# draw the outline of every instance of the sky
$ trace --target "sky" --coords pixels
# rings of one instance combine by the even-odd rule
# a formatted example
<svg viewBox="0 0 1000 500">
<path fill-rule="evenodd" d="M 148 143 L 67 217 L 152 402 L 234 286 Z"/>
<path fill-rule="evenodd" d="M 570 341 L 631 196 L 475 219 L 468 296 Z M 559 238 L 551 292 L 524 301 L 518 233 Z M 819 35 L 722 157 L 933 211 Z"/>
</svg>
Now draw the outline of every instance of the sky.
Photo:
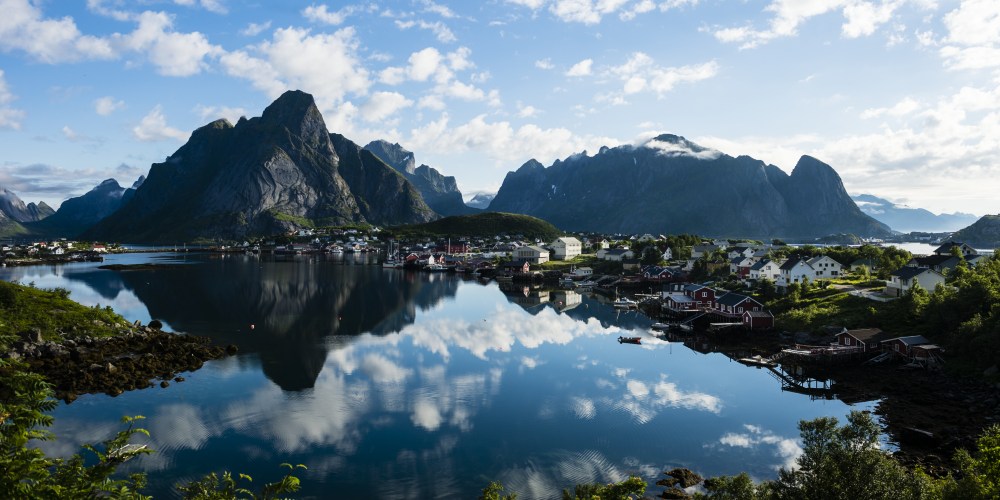
<svg viewBox="0 0 1000 500">
<path fill-rule="evenodd" d="M 1000 205 L 1000 2 L 993 0 L 511 0 L 461 1 L 407 0 L 366 2 L 191 0 L 0 0 L 0 184 L 28 202 L 44 201 L 54 207 L 112 177 L 126 186 L 182 146 L 193 130 L 218 118 L 254 117 L 285 90 L 299 89 L 313 94 L 329 128 L 361 145 L 380 138 L 414 151 L 417 160 L 456 178 L 463 193 L 498 190 L 506 174 L 533 158 L 546 165 L 581 151 L 643 142 L 661 133 L 672 133 L 733 156 L 748 155 L 791 172 L 800 155 L 809 154 L 835 167 L 851 194 L 867 193 L 936 212 L 999 213 Z"/>
</svg>

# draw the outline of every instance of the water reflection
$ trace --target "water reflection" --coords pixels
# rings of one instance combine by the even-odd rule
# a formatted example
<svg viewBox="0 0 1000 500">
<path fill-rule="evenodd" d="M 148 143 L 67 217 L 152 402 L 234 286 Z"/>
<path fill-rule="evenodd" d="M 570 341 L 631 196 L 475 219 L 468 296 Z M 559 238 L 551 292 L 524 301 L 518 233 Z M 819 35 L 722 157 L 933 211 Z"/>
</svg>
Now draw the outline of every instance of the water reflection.
<svg viewBox="0 0 1000 500">
<path fill-rule="evenodd" d="M 559 489 L 581 482 L 614 481 L 636 472 L 653 481 L 668 466 L 689 465 L 708 475 L 744 471 L 748 458 L 768 465 L 754 474 L 765 477 L 792 457 L 796 421 L 818 415 L 844 415 L 845 406 L 781 392 L 769 375 L 732 363 L 722 355 L 706 355 L 648 336 L 650 320 L 569 291 L 537 289 L 502 290 L 446 275 L 413 274 L 370 266 L 350 266 L 305 258 L 278 262 L 234 258 L 162 270 L 113 273 L 94 270 L 65 274 L 52 282 L 111 283 L 105 272 L 120 279 L 119 295 L 132 294 L 155 316 L 182 330 L 240 344 L 242 354 L 187 375 L 188 381 L 162 389 L 130 392 L 116 398 L 89 395 L 56 410 L 58 442 L 44 445 L 64 454 L 74 448 L 66 443 L 93 442 L 109 437 L 121 415 L 145 414 L 156 453 L 128 466 L 134 469 L 163 471 L 151 478 L 151 492 L 163 494 L 177 481 L 225 466 L 267 481 L 277 476 L 276 463 L 302 463 L 311 467 L 303 476 L 304 496 L 335 492 L 347 498 L 473 498 L 490 479 L 500 479 L 523 498 L 558 498 Z M 620 335 L 643 335 L 643 345 L 620 345 L 615 339 Z M 767 422 L 767 431 L 746 422 Z"/>
</svg>

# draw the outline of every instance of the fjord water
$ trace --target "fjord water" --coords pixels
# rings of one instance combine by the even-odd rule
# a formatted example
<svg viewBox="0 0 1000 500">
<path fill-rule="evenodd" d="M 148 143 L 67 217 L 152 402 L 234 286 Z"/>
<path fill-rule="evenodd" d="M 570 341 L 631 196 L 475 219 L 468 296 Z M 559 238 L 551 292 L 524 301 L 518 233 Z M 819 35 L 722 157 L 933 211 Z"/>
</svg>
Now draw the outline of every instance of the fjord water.
<svg viewBox="0 0 1000 500">
<path fill-rule="evenodd" d="M 708 476 L 747 471 L 757 479 L 772 478 L 799 453 L 797 421 L 822 416 L 844 417 L 851 409 L 870 409 L 783 391 L 768 371 L 744 366 L 718 353 L 705 354 L 649 336 L 651 320 L 635 312 L 618 312 L 603 300 L 570 292 L 547 292 L 517 287 L 506 289 L 453 275 L 413 273 L 323 256 L 301 256 L 277 259 L 238 255 L 134 254 L 111 256 L 105 264 L 153 262 L 172 266 L 124 271 L 100 270 L 92 263 L 0 269 L 0 278 L 46 288 L 63 287 L 80 303 L 112 307 L 131 321 L 158 319 L 174 331 L 207 336 L 240 349 L 238 356 L 210 363 L 168 387 L 131 391 L 116 397 L 89 394 L 54 410 L 56 441 L 43 444 L 48 452 L 70 455 L 83 443 L 104 441 L 119 429 L 123 415 L 144 415 L 154 453 L 129 463 L 125 469 L 150 471 L 150 492 L 169 499 L 173 484 L 225 469 L 252 475 L 257 486 L 281 477 L 280 463 L 304 464 L 302 497 L 373 498 L 474 498 L 490 480 L 499 480 L 522 498 L 557 498 L 560 489 L 584 482 L 619 480 L 634 472 L 653 484 L 663 470 L 683 465 Z M 644 337 L 642 346 L 617 343 L 619 335 Z"/>
</svg>

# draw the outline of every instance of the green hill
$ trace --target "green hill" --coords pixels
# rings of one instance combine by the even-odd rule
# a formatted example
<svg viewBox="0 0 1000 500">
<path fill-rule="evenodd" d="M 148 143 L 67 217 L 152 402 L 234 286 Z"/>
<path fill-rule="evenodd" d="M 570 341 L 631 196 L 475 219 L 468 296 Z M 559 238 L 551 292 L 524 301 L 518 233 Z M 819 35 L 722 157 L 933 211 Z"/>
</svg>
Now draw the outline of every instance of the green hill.
<svg viewBox="0 0 1000 500">
<path fill-rule="evenodd" d="M 394 227 L 390 230 L 400 237 L 413 236 L 492 237 L 498 235 L 522 235 L 527 238 L 539 238 L 546 241 L 554 239 L 565 233 L 546 221 L 530 216 L 496 212 L 489 212 L 480 214 L 448 217 L 427 223 Z"/>
</svg>

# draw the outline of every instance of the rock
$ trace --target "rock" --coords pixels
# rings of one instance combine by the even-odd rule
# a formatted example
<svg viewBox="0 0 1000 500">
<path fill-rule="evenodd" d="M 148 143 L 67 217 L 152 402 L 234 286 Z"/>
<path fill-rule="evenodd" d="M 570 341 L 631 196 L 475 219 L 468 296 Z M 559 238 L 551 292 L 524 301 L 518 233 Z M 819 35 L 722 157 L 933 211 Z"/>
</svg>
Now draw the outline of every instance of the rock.
<svg viewBox="0 0 1000 500">
<path fill-rule="evenodd" d="M 669 499 L 687 499 L 692 497 L 684 491 L 675 487 L 671 488 L 667 489 L 662 493 L 661 492 L 660 498 Z"/>
<path fill-rule="evenodd" d="M 174 381 L 179 383 L 185 381 L 185 378 L 179 376 L 174 378 Z"/>
<path fill-rule="evenodd" d="M 21 337 L 28 343 L 41 343 L 43 340 L 42 333 L 41 329 L 37 328 L 32 329 L 21 333 Z"/>
<path fill-rule="evenodd" d="M 160 386 L 162 388 L 167 388 L 170 384 L 168 381 L 164 380 L 165 381 L 161 381 Z"/>
<path fill-rule="evenodd" d="M 148 324 L 148 327 L 157 330 L 161 330 L 163 326 L 161 321 L 154 319 L 155 320 L 151 320 Z"/>
<path fill-rule="evenodd" d="M 231 355 L 235 355 L 238 351 L 238 347 L 234 344 L 229 344 L 226 348 L 226 354 Z"/>
<path fill-rule="evenodd" d="M 109 362 L 104 366 L 104 368 L 109 374 L 113 374 L 117 372 L 118 372 L 118 368 L 113 364 Z"/>
<path fill-rule="evenodd" d="M 677 484 L 679 483 L 682 488 L 687 488 L 701 483 L 703 479 L 701 476 L 686 468 L 676 468 L 670 471 L 664 473 L 677 481 L 672 484 Z"/>
</svg>

